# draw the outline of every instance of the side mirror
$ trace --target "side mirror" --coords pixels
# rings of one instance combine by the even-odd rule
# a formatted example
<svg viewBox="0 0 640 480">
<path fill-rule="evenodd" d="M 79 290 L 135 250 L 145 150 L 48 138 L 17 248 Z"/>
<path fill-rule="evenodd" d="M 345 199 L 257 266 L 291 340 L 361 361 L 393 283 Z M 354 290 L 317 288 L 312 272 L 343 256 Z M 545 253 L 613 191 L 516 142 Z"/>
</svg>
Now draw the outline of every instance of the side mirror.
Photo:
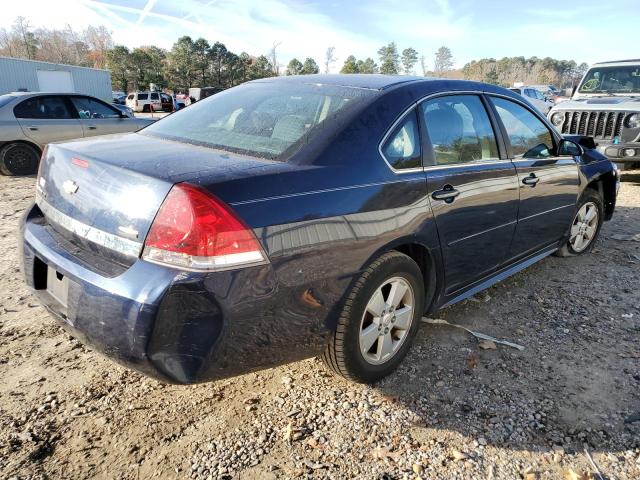
<svg viewBox="0 0 640 480">
<path fill-rule="evenodd" d="M 578 144 L 570 140 L 564 139 L 560 141 L 558 149 L 558 156 L 565 157 L 569 156 L 574 157 L 583 155 L 584 152 L 582 147 Z"/>
</svg>

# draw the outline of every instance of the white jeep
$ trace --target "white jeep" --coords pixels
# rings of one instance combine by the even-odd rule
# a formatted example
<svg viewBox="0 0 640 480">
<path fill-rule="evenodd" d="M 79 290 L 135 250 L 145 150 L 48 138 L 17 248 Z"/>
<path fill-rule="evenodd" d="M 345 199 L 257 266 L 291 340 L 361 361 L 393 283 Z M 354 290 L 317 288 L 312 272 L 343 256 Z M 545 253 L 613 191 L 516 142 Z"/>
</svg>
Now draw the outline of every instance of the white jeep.
<svg viewBox="0 0 640 480">
<path fill-rule="evenodd" d="M 635 163 L 640 164 L 640 59 L 606 62 L 593 65 L 585 74 L 570 100 L 557 104 L 548 114 L 549 119 L 562 135 L 577 135 L 593 137 L 597 145 L 597 149 L 623 168 L 633 168 Z"/>
</svg>

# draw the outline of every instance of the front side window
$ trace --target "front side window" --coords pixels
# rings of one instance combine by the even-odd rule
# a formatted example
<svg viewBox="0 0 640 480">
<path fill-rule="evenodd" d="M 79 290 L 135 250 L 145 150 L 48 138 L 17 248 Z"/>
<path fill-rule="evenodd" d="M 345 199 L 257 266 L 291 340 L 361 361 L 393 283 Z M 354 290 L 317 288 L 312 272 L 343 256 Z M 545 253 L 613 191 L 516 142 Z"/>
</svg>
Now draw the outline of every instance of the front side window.
<svg viewBox="0 0 640 480">
<path fill-rule="evenodd" d="M 113 118 L 117 118 L 121 115 L 116 110 L 94 99 L 86 97 L 71 97 L 71 101 L 78 112 L 79 119 L 90 119 Z"/>
<path fill-rule="evenodd" d="M 139 133 L 225 150 L 281 160 L 291 155 L 303 142 L 307 142 L 329 122 L 334 121 L 347 111 L 354 108 L 376 93 L 368 90 L 315 84 L 294 84 L 286 85 L 264 81 L 245 84 L 209 97 L 158 121 L 144 129 Z"/>
<path fill-rule="evenodd" d="M 421 154 L 419 130 L 415 111 L 412 112 L 406 116 L 389 136 L 382 147 L 382 152 L 385 158 L 392 168 L 399 170 L 403 169 L 421 167 Z"/>
<path fill-rule="evenodd" d="M 14 114 L 17 118 L 34 119 L 71 119 L 71 115 L 63 98 L 59 96 L 36 96 L 25 100 L 14 107 Z"/>
<path fill-rule="evenodd" d="M 151 93 L 151 97 L 150 95 L 151 100 L 158 100 L 159 98 L 158 93 Z"/>
<path fill-rule="evenodd" d="M 500 159 L 495 135 L 485 108 L 480 98 L 476 95 L 453 95 L 435 98 L 421 104 L 421 110 L 429 137 L 434 150 L 434 157 L 437 165 L 453 164 L 483 160 L 495 160 Z"/>
<path fill-rule="evenodd" d="M 501 98 L 493 97 L 492 99 L 501 120 L 505 127 L 512 149 L 512 153 L 515 159 L 525 158 L 542 159 L 547 158 L 553 155 L 554 147 L 553 135 L 543 122 L 527 109 L 517 103 Z"/>
</svg>

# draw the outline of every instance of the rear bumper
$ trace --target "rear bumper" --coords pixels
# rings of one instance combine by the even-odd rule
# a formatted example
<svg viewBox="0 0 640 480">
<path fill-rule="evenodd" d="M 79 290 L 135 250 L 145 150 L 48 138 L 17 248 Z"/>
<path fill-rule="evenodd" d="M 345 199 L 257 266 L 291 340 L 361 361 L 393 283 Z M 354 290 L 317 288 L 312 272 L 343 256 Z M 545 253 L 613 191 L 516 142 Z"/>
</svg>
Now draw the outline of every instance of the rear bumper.
<svg viewBox="0 0 640 480">
<path fill-rule="evenodd" d="M 185 272 L 139 260 L 111 279 L 96 272 L 56 241 L 35 208 L 26 213 L 21 224 L 22 256 L 21 262 L 26 282 L 49 312 L 74 336 L 120 363 L 143 373 L 171 383 L 194 383 L 232 376 L 317 355 L 323 350 L 327 331 L 326 321 L 333 306 L 322 302 L 310 302 L 308 296 L 314 285 L 294 287 L 278 285 L 272 264 L 232 271 L 207 273 Z M 67 278 L 68 290 L 66 306 L 47 291 L 46 272 L 49 267 Z"/>
</svg>

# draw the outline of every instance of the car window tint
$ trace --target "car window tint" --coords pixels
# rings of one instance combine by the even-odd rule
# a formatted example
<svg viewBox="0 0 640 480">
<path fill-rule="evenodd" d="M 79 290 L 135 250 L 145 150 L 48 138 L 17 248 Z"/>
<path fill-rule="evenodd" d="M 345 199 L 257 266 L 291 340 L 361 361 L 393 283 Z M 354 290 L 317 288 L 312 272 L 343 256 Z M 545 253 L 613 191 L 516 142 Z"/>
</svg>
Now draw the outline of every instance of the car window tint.
<svg viewBox="0 0 640 480">
<path fill-rule="evenodd" d="M 153 100 L 158 100 L 159 98 L 158 93 L 151 93 L 150 98 Z"/>
<path fill-rule="evenodd" d="M 148 98 L 148 94 L 146 93 L 139 93 L 137 96 L 138 100 L 147 100 Z"/>
<path fill-rule="evenodd" d="M 59 96 L 36 96 L 25 100 L 14 107 L 14 115 L 18 118 L 43 119 L 68 119 L 72 118 L 70 113 L 63 98 Z"/>
<path fill-rule="evenodd" d="M 87 97 L 78 97 L 72 96 L 71 100 L 78 112 L 79 119 L 90 119 L 113 118 L 119 117 L 119 112 L 112 108 L 94 99 Z"/>
<path fill-rule="evenodd" d="M 313 138 L 314 133 L 321 131 L 326 122 L 336 121 L 345 111 L 351 110 L 360 104 L 363 99 L 372 96 L 373 92 L 362 89 L 313 84 L 292 84 L 285 89 L 280 85 L 267 82 L 258 82 L 233 88 L 194 103 L 188 108 L 169 116 L 145 129 L 145 134 L 237 152 L 278 159 L 284 159 Z"/>
<path fill-rule="evenodd" d="M 482 160 L 495 160 L 499 158 L 498 149 L 495 135 L 485 108 L 480 98 L 475 95 L 455 95 L 436 98 L 422 103 L 421 107 L 422 113 L 429 137 L 434 150 L 435 164 L 442 165 Z"/>
<path fill-rule="evenodd" d="M 395 169 L 403 169 L 421 167 L 421 156 L 420 139 L 416 114 L 413 110 L 410 114 L 405 117 L 389 136 L 382 147 L 382 153 L 389 164 Z"/>
<path fill-rule="evenodd" d="M 547 158 L 551 156 L 554 149 L 553 135 L 543 122 L 527 109 L 517 103 L 501 98 L 494 97 L 492 100 L 501 119 L 505 127 L 511 145 L 514 158 Z"/>
</svg>

